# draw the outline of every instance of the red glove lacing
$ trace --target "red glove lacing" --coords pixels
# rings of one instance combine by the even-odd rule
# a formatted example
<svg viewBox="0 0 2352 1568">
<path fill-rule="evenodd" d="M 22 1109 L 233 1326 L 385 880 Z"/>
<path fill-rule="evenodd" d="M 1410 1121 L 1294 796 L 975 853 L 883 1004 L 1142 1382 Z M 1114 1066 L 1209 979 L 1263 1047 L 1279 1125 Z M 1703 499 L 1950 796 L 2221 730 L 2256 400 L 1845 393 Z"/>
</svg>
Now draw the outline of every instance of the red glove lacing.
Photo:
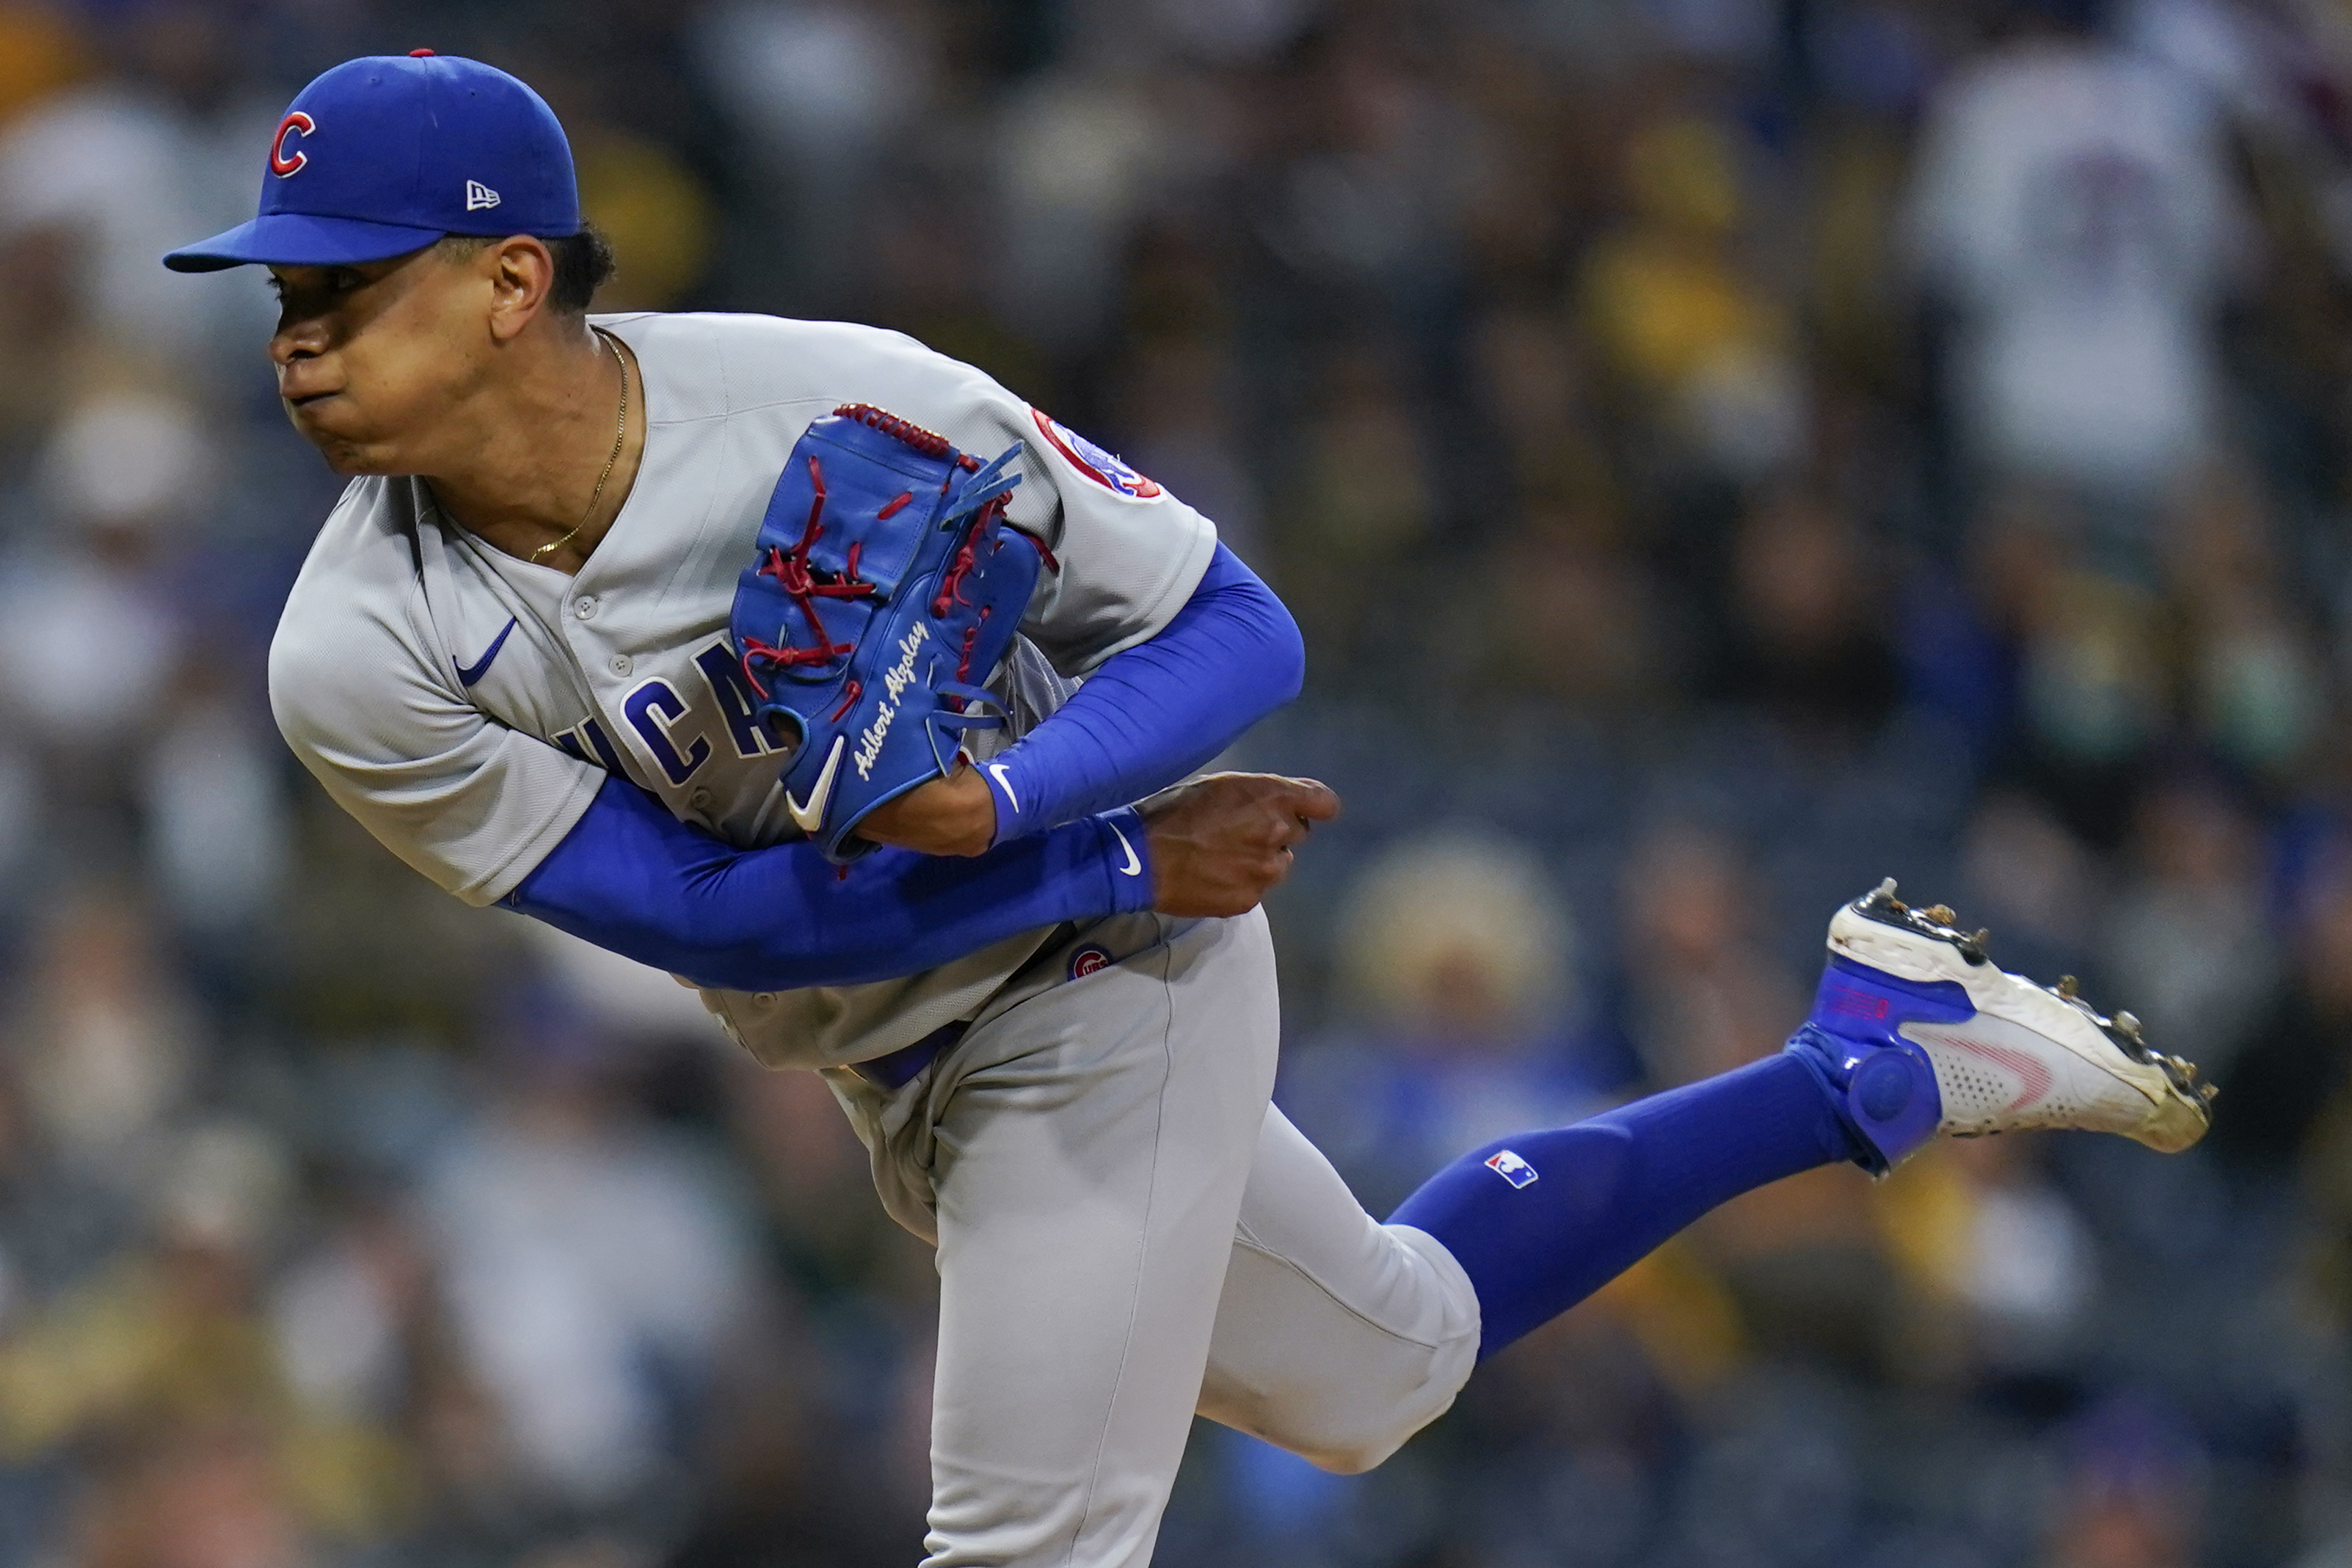
<svg viewBox="0 0 2352 1568">
<path fill-rule="evenodd" d="M 807 621 L 814 640 L 811 645 L 773 646 L 747 634 L 741 657 L 744 674 L 764 698 L 769 690 L 751 668 L 754 660 L 779 669 L 824 664 L 854 652 L 854 644 L 835 643 L 824 625 L 816 601 L 822 599 L 847 600 L 872 597 L 877 585 L 857 577 L 863 542 L 851 545 L 843 571 L 835 575 L 810 566 L 808 554 L 824 531 L 821 519 L 827 495 L 820 463 L 814 455 L 806 457 L 814 494 L 804 532 L 790 552 L 771 546 L 768 561 L 758 569 L 758 574 L 773 576 Z"/>
</svg>

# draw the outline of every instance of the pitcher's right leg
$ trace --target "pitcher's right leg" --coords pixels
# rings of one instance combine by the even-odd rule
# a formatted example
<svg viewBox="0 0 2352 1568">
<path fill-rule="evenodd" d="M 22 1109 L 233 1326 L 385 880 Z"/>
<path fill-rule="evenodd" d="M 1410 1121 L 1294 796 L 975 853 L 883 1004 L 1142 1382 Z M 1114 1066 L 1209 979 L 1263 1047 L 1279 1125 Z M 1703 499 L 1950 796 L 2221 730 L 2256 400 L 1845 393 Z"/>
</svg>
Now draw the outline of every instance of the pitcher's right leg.
<svg viewBox="0 0 2352 1568">
<path fill-rule="evenodd" d="M 1479 1307 L 1468 1277 L 1444 1247 L 1421 1231 L 1373 1221 L 1322 1154 L 1271 1105 L 1259 1136 L 1214 1324 L 1198 1413 L 1295 1452 L 1327 1469 L 1350 1474 L 1378 1465 L 1423 1426 L 1448 1408 L 1475 1364 L 1480 1338 Z"/>
<path fill-rule="evenodd" d="M 1892 881 L 1837 913 L 1829 930 L 1831 956 L 1812 1014 L 1781 1054 L 1558 1128 L 1534 1129 L 1471 1152 L 1433 1176 L 1381 1227 L 1366 1217 L 1323 1158 L 1271 1108 L 1261 1135 L 1213 1339 L 1201 1412 L 1340 1470 L 1373 1465 L 1447 1406 L 1474 1363 L 1569 1309 L 1706 1212 L 1742 1192 L 1823 1164 L 1848 1161 L 1882 1174 L 1937 1133 L 1977 1134 L 2049 1126 L 2113 1131 L 2168 1153 L 2193 1145 L 2209 1125 L 2210 1095 L 2187 1061 L 2151 1051 L 2129 1015 L 2102 1018 L 2063 981 L 2051 988 L 1998 969 L 1941 905 L 1916 911 L 1895 899 Z"/>
<path fill-rule="evenodd" d="M 1855 1148 L 1809 1068 L 1784 1054 L 1563 1127 L 1534 1130 L 1465 1155 L 1433 1176 L 1383 1226 L 1364 1212 L 1325 1158 L 1272 1106 L 1259 1140 L 1215 1323 L 1200 1412 L 1344 1473 L 1373 1467 L 1448 1406 L 1477 1361 L 1573 1305 L 1717 1204 L 1773 1178 L 1853 1155 Z"/>
</svg>

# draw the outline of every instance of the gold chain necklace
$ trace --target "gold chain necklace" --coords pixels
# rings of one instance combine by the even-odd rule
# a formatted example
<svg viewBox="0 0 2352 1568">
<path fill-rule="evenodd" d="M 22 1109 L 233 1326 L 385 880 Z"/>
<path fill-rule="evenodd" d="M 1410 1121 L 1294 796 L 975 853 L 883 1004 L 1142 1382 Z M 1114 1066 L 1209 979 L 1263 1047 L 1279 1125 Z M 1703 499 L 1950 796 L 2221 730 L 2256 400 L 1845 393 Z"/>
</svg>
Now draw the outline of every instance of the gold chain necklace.
<svg viewBox="0 0 2352 1568">
<path fill-rule="evenodd" d="M 619 413 L 614 446 L 596 482 L 585 512 L 580 522 L 560 538 L 533 550 L 528 559 L 534 562 L 569 544 L 593 517 L 603 490 L 614 469 L 624 446 L 628 407 L 627 366 L 611 335 L 600 328 L 595 328 L 599 341 L 611 349 L 620 372 L 621 383 Z"/>
</svg>

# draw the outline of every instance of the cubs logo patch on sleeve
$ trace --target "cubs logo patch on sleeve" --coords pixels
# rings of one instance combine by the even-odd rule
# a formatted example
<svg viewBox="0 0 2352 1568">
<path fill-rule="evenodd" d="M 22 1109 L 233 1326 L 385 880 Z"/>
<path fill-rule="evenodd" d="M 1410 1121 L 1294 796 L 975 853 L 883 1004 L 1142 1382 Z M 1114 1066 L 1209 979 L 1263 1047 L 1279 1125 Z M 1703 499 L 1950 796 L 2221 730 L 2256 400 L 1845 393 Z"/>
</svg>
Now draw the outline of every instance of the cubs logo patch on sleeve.
<svg viewBox="0 0 2352 1568">
<path fill-rule="evenodd" d="M 1050 446 L 1086 476 L 1115 493 L 1136 500 L 1155 499 L 1165 492 L 1160 486 L 1116 456 L 1038 410 L 1032 408 L 1033 420 Z"/>
</svg>

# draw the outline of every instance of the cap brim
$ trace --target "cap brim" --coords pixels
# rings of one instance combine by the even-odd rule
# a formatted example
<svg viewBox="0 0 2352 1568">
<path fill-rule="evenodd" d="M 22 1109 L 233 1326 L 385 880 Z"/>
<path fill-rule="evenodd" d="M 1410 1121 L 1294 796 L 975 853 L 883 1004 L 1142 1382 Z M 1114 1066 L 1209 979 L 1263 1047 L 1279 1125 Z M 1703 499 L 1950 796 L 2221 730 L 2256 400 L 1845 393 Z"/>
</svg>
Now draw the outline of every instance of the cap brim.
<svg viewBox="0 0 2352 1568">
<path fill-rule="evenodd" d="M 179 272 L 208 272 L 242 265 L 321 266 L 355 265 L 408 254 L 442 239 L 446 231 L 330 216 L 285 213 L 263 215 L 202 242 L 173 251 L 163 259 L 165 267 Z"/>
</svg>

